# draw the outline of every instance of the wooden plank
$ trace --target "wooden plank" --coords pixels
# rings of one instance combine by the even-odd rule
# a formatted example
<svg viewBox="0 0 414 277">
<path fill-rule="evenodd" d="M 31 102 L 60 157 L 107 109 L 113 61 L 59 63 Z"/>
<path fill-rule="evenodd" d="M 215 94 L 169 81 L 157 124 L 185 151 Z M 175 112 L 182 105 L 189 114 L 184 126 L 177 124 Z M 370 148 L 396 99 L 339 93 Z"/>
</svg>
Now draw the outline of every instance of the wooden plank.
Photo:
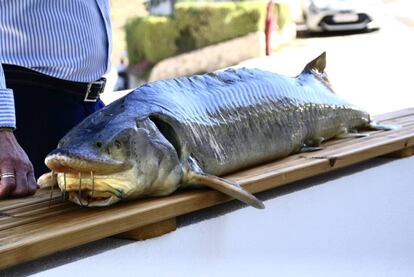
<svg viewBox="0 0 414 277">
<path fill-rule="evenodd" d="M 409 157 L 414 155 L 414 147 L 409 147 L 404 149 L 388 154 L 387 157 L 394 158 L 404 158 Z"/>
<path fill-rule="evenodd" d="M 141 239 L 175 229 L 175 218 L 180 215 L 222 203 L 231 199 L 223 194 L 209 190 L 200 190 L 179 192 L 167 197 L 146 199 L 116 205 L 104 208 L 84 208 L 69 204 L 60 202 L 61 196 L 56 193 L 49 208 L 50 191 L 41 190 L 34 197 L 30 198 L 4 201 L 0 202 L 0 268 L 31 260 L 45 255 L 103 238 L 123 233 L 131 238 Z M 293 155 L 284 159 L 226 176 L 226 178 L 238 181 L 251 192 L 258 192 L 350 165 L 368 159 L 408 148 L 412 150 L 414 146 L 414 108 L 378 116 L 377 120 L 384 123 L 402 125 L 402 129 L 386 132 L 382 131 L 370 132 L 370 137 L 331 141 L 324 144 L 325 149 L 317 152 Z"/>
<path fill-rule="evenodd" d="M 110 236 L 171 218 L 178 214 L 183 214 L 229 200 L 223 195 L 213 191 L 195 191 L 178 193 L 165 198 L 149 199 L 116 205 L 112 207 L 100 209 L 83 209 L 70 213 L 66 213 L 58 217 L 47 218 L 41 221 L 24 225 L 0 232 L 0 264 L 1 268 L 37 258 L 54 252 Z"/>
<path fill-rule="evenodd" d="M 4 212 L 4 211 L 33 204 L 43 203 L 47 203 L 49 201 L 55 201 L 61 199 L 62 197 L 60 192 L 56 190 L 54 195 L 51 199 L 50 196 L 50 191 L 48 190 L 38 190 L 35 195 L 17 199 L 11 199 L 1 200 L 0 203 L 0 212 Z"/>
<path fill-rule="evenodd" d="M 395 119 L 403 117 L 406 117 L 414 114 L 414 108 L 406 108 L 408 109 L 404 109 L 386 113 L 378 115 L 376 115 L 373 117 L 375 121 L 381 122 L 386 120 Z"/>
<path fill-rule="evenodd" d="M 115 235 L 115 237 L 120 238 L 139 241 L 148 239 L 160 236 L 171 232 L 176 230 L 177 226 L 176 225 L 176 218 L 173 218 L 152 224 L 142 227 L 137 228 L 126 232 Z"/>
<path fill-rule="evenodd" d="M 72 204 L 66 205 L 57 204 L 59 205 L 46 206 L 27 211 L 22 211 L 10 213 L 5 213 L 1 214 L 0 221 L 0 230 L 5 230 L 10 228 L 37 221 L 41 219 L 56 216 L 68 212 L 75 210 L 80 208 Z"/>
</svg>

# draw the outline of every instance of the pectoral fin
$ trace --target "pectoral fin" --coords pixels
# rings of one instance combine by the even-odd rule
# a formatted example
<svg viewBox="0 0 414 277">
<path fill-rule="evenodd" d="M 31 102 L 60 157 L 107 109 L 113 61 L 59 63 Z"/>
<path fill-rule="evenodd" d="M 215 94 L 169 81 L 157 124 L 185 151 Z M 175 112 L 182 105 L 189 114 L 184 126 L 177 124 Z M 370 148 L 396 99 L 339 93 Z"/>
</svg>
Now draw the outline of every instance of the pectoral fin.
<svg viewBox="0 0 414 277">
<path fill-rule="evenodd" d="M 182 182 L 188 185 L 199 185 L 206 186 L 230 196 L 256 208 L 260 209 L 264 209 L 264 204 L 252 194 L 243 188 L 236 182 L 225 179 L 212 175 L 204 173 L 202 169 L 199 165 L 195 158 L 191 156 L 187 158 L 187 163 L 184 164 L 184 174 Z"/>
<path fill-rule="evenodd" d="M 259 209 L 263 209 L 265 207 L 263 203 L 252 194 L 246 190 L 241 187 L 237 182 L 230 181 L 216 176 L 203 173 L 191 172 L 186 175 L 186 182 L 193 184 L 199 185 L 203 185 L 219 191 L 230 196 L 235 198 L 247 204 Z"/>
</svg>

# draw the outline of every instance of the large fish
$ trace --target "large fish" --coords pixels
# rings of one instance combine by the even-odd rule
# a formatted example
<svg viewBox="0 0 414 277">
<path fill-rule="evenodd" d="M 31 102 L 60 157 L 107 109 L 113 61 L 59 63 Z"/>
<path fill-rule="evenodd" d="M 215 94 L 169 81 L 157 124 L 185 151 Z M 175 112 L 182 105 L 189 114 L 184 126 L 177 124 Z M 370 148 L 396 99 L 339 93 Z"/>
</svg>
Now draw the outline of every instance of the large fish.
<svg viewBox="0 0 414 277">
<path fill-rule="evenodd" d="M 149 83 L 141 86 L 129 94 L 90 116 L 69 132 L 59 143 L 58 147 L 47 156 L 45 161 L 48 167 L 57 174 L 57 181 L 61 190 L 67 192 L 70 200 L 81 205 L 104 206 L 120 201 L 143 197 L 168 195 L 181 188 L 207 186 L 232 196 L 257 208 L 265 207 L 260 201 L 233 181 L 223 179 L 218 176 L 287 156 L 293 153 L 317 149 L 321 142 L 336 137 L 350 136 L 350 132 L 360 128 L 375 127 L 371 121 L 368 113 L 356 107 L 334 94 L 324 70 L 326 62 L 324 53 L 307 65 L 301 74 L 294 78 L 284 76 L 256 69 L 229 69 L 224 71 Z M 41 183 L 51 179 L 49 175 L 40 179 Z"/>
</svg>

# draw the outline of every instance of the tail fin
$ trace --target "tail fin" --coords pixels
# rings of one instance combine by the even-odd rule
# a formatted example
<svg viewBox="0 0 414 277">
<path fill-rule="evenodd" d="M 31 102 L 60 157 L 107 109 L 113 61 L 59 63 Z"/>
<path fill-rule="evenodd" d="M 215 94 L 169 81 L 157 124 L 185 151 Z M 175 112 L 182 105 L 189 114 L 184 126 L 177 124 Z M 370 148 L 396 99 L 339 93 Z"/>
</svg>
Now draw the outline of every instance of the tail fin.
<svg viewBox="0 0 414 277">
<path fill-rule="evenodd" d="M 326 66 L 326 52 L 323 52 L 323 53 L 313 60 L 307 64 L 301 74 L 311 74 L 315 76 L 317 78 L 323 83 L 333 92 L 331 85 L 327 76 L 326 72 L 324 71 Z"/>
</svg>

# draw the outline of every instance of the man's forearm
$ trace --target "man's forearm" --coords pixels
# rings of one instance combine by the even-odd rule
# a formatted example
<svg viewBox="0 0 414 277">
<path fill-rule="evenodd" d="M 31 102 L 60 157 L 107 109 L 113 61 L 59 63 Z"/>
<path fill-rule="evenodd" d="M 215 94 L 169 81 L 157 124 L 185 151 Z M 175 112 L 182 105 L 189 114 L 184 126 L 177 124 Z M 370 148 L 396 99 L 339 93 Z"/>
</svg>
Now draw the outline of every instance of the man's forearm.
<svg viewBox="0 0 414 277">
<path fill-rule="evenodd" d="M 3 69 L 1 63 L 0 65 L 0 128 L 12 128 L 12 129 L 16 128 L 15 108 L 14 105 L 13 91 L 11 89 L 7 89 L 6 86 L 5 78 Z"/>
<path fill-rule="evenodd" d="M 0 199 L 8 197 L 21 197 L 34 194 L 38 186 L 37 186 L 33 170 L 33 166 L 24 150 L 22 148 L 17 141 L 13 131 L 16 125 L 15 114 L 13 91 L 6 88 L 6 84 L 3 69 L 0 62 L 0 174 L 2 175 L 0 179 Z"/>
</svg>

